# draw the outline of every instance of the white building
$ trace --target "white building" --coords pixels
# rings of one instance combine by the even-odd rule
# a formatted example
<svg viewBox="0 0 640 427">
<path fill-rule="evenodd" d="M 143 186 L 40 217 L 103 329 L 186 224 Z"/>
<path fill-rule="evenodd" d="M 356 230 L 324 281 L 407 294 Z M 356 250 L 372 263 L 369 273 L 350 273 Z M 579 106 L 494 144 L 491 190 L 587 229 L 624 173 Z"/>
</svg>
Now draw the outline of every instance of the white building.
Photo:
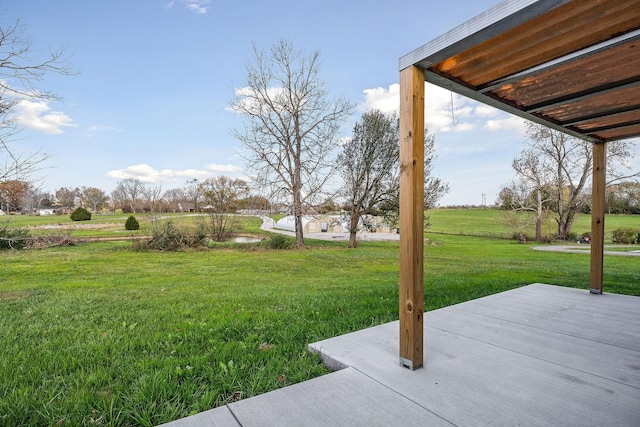
<svg viewBox="0 0 640 427">
<path fill-rule="evenodd" d="M 303 233 L 319 233 L 323 232 L 332 233 L 345 233 L 349 232 L 349 218 L 345 216 L 335 215 L 316 215 L 314 216 L 308 215 L 302 217 Z M 367 216 L 367 222 L 373 227 L 369 229 L 362 228 L 358 233 L 365 233 L 377 231 L 386 233 L 390 232 L 388 226 L 381 217 L 373 216 Z M 275 228 L 287 231 L 295 232 L 295 217 L 290 215 L 282 218 L 275 223 Z"/>
<path fill-rule="evenodd" d="M 41 216 L 45 216 L 54 215 L 58 209 L 59 208 L 49 207 L 43 207 L 37 209 L 37 215 Z"/>
</svg>

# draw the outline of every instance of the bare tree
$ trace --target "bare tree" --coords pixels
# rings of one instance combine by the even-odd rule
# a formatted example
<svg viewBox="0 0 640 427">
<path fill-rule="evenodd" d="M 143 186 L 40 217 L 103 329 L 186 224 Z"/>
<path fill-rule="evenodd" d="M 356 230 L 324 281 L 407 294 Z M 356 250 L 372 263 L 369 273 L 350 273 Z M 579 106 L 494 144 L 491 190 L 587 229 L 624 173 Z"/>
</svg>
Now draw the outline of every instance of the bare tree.
<svg viewBox="0 0 640 427">
<path fill-rule="evenodd" d="M 320 55 L 317 51 L 307 56 L 295 49 L 289 42 L 281 41 L 272 46 L 268 54 L 254 47 L 255 59 L 246 66 L 247 76 L 246 87 L 236 91 L 232 106 L 233 110 L 245 117 L 244 127 L 233 132 L 235 137 L 241 142 L 246 150 L 245 155 L 250 170 L 255 173 L 257 182 L 274 185 L 287 195 L 290 209 L 295 219 L 296 246 L 304 246 L 302 219 L 306 204 L 318 198 L 329 178 L 336 170 L 335 157 L 337 135 L 341 124 L 351 113 L 353 105 L 345 99 L 329 100 L 326 84 L 319 77 Z"/>
<path fill-rule="evenodd" d="M 238 211 L 240 200 L 247 196 L 249 192 L 249 187 L 245 181 L 240 179 L 235 179 L 225 176 L 219 176 L 214 178 L 210 178 L 201 183 L 201 191 L 206 202 L 210 206 L 212 211 L 218 213 L 226 213 Z"/>
<path fill-rule="evenodd" d="M 147 186 L 142 189 L 142 194 L 148 207 L 150 212 L 154 213 L 158 212 L 159 205 L 162 199 L 162 188 L 160 184 L 156 186 Z"/>
<path fill-rule="evenodd" d="M 640 183 L 635 181 L 625 181 L 611 185 L 607 189 L 607 208 L 609 213 L 626 214 L 640 214 Z"/>
<path fill-rule="evenodd" d="M 186 181 L 186 185 L 184 189 L 184 192 L 189 202 L 193 204 L 193 210 L 197 212 L 198 210 L 198 203 L 201 202 L 202 196 L 202 189 L 198 180 L 197 179 L 194 179 Z"/>
<path fill-rule="evenodd" d="M 425 212 L 436 206 L 437 202 L 449 191 L 449 185 L 439 178 L 432 175 L 436 157 L 435 150 L 435 135 L 425 129 L 424 156 L 424 196 L 423 205 Z M 399 170 L 394 175 L 394 187 L 396 190 L 392 197 L 383 202 L 380 207 L 386 223 L 391 227 L 398 227 L 399 223 L 399 212 L 400 200 L 399 191 L 400 187 L 399 182 Z M 424 228 L 430 226 L 429 220 L 429 216 L 425 216 Z"/>
<path fill-rule="evenodd" d="M 265 197 L 260 195 L 255 194 L 251 194 L 243 199 L 240 204 L 240 208 L 256 211 L 269 212 L 271 208 L 271 204 L 269 200 Z"/>
<path fill-rule="evenodd" d="M 50 195 L 43 191 L 39 188 L 32 185 L 31 184 L 25 193 L 23 205 L 24 209 L 30 212 L 34 212 L 40 207 L 47 207 L 51 206 Z"/>
<path fill-rule="evenodd" d="M 72 188 L 62 187 L 55 191 L 55 196 L 59 205 L 64 208 L 66 208 L 70 211 L 76 204 L 76 200 L 79 195 L 79 188 Z"/>
<path fill-rule="evenodd" d="M 183 188 L 175 188 L 166 190 L 163 197 L 172 211 L 175 212 L 179 211 L 182 203 L 187 199 L 187 197 Z"/>
<path fill-rule="evenodd" d="M 140 209 L 141 201 L 146 186 L 139 180 L 135 178 L 126 178 L 117 182 L 115 192 L 116 197 L 121 200 L 123 209 L 135 213 Z"/>
<path fill-rule="evenodd" d="M 360 121 L 354 125 L 352 138 L 343 146 L 343 150 L 338 159 L 344 183 L 344 191 L 350 211 L 349 222 L 349 230 L 350 234 L 349 247 L 354 249 L 357 245 L 357 234 L 362 218 L 366 215 L 379 215 L 381 204 L 394 198 L 397 191 L 396 185 L 399 161 L 399 139 L 398 118 L 394 115 L 388 116 L 376 109 L 363 114 Z"/>
<path fill-rule="evenodd" d="M 513 196 L 512 205 L 512 209 L 516 211 L 530 211 L 535 213 L 535 239 L 539 242 L 543 241 L 542 230 L 542 226 L 548 215 L 548 203 L 552 200 L 550 194 L 551 170 L 548 158 L 535 155 L 535 153 L 530 151 L 523 151 L 521 155 L 513 160 L 512 166 L 516 172 L 519 180 L 513 182 L 511 187 Z"/>
<path fill-rule="evenodd" d="M 58 99 L 54 94 L 42 91 L 35 87 L 35 83 L 44 79 L 47 74 L 54 73 L 65 75 L 73 74 L 68 65 L 68 58 L 64 50 L 52 51 L 44 60 L 35 60 L 31 58 L 35 55 L 32 43 L 25 34 L 25 27 L 18 19 L 13 25 L 0 25 L 0 157 L 0 181 L 13 180 L 31 180 L 30 176 L 42 167 L 43 162 L 49 157 L 45 154 L 40 152 L 30 153 L 20 153 L 9 145 L 15 141 L 20 129 L 17 124 L 14 109 L 21 100 L 33 100 L 50 101 Z"/>
<path fill-rule="evenodd" d="M 118 209 L 122 209 L 124 212 L 125 200 L 126 198 L 122 187 L 117 187 L 110 193 L 111 207 L 113 213 Z"/>
<path fill-rule="evenodd" d="M 107 203 L 109 199 L 108 195 L 102 190 L 98 188 L 94 187 L 81 187 L 80 192 L 80 198 L 82 206 L 87 206 L 91 208 L 94 213 L 104 208 Z"/>
<path fill-rule="evenodd" d="M 232 235 L 240 226 L 238 219 L 233 213 L 239 209 L 240 201 L 249 194 L 249 187 L 245 181 L 240 179 L 235 179 L 225 176 L 219 176 L 214 178 L 210 178 L 201 183 L 201 190 L 205 200 L 208 205 L 209 219 L 209 230 L 212 240 L 221 242 L 228 240 Z"/>
<path fill-rule="evenodd" d="M 448 183 L 433 175 L 433 170 L 435 163 L 437 157 L 435 153 L 435 135 L 429 132 L 425 128 L 424 161 L 424 198 L 423 203 L 425 211 L 427 211 L 435 207 L 442 197 L 449 192 L 450 188 Z M 425 226 L 429 226 L 429 219 L 427 215 L 425 218 Z"/>
<path fill-rule="evenodd" d="M 542 190 L 547 192 L 546 198 L 557 222 L 557 238 L 566 239 L 572 227 L 576 214 L 582 210 L 587 202 L 584 191 L 592 171 L 593 152 L 592 143 L 575 138 L 556 130 L 534 123 L 529 123 L 527 131 L 528 139 L 519 157 L 514 160 L 514 168 L 522 182 L 531 184 L 531 191 Z M 630 141 L 617 141 L 608 144 L 607 161 L 608 186 L 622 179 L 640 176 L 639 172 L 627 172 L 631 169 L 627 161 L 632 157 Z"/>
</svg>

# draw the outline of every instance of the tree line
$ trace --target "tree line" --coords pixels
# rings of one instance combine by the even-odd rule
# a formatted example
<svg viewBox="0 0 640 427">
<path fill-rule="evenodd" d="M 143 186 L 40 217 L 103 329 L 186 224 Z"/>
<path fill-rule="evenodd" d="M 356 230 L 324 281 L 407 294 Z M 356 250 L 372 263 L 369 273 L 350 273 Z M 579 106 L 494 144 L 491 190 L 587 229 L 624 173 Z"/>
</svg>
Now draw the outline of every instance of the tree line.
<svg viewBox="0 0 640 427">
<path fill-rule="evenodd" d="M 187 181 L 184 186 L 163 191 L 161 185 L 148 185 L 135 178 L 129 178 L 118 181 L 114 190 L 109 194 L 97 187 L 62 187 L 51 193 L 44 192 L 30 182 L 15 180 L 0 182 L 0 209 L 8 213 L 37 213 L 38 209 L 49 208 L 60 209 L 60 213 L 66 213 L 77 207 L 83 207 L 95 213 L 105 213 L 119 211 L 124 213 L 161 212 L 194 212 L 211 211 L 219 213 L 235 212 L 242 209 L 270 210 L 269 201 L 262 197 L 251 195 L 248 184 L 243 180 L 220 176 L 202 181 L 194 180 Z"/>
<path fill-rule="evenodd" d="M 527 129 L 527 139 L 521 152 L 514 159 L 512 164 L 516 177 L 500 191 L 497 202 L 506 212 L 504 219 L 514 229 L 514 234 L 519 235 L 528 226 L 531 219 L 535 225 L 535 239 L 539 241 L 556 239 L 565 240 L 573 237 L 571 230 L 577 213 L 591 213 L 591 198 L 590 179 L 592 174 L 593 152 L 592 143 L 535 123 L 529 123 Z M 606 199 L 608 213 L 621 213 L 640 214 L 640 172 L 634 171 L 629 161 L 632 157 L 632 142 L 627 140 L 611 142 L 607 146 L 607 178 Z M 543 225 L 547 220 L 553 220 L 557 226 L 555 236 L 544 236 Z M 517 215 L 522 212 L 532 212 L 529 216 Z"/>
<path fill-rule="evenodd" d="M 357 246 L 356 235 L 367 215 L 382 215 L 390 225 L 399 217 L 399 133 L 397 116 L 374 110 L 364 112 L 354 126 L 350 137 L 343 138 L 343 126 L 353 115 L 356 105 L 343 97 L 331 98 L 329 87 L 320 76 L 321 59 L 318 50 L 308 54 L 297 49 L 289 41 L 279 41 L 265 51 L 254 46 L 252 59 L 246 63 L 246 78 L 243 87 L 235 91 L 229 107 L 242 118 L 242 124 L 231 131 L 241 145 L 251 183 L 223 176 L 200 181 L 190 179 L 184 186 L 163 191 L 161 186 L 145 184 L 136 178 L 119 180 L 110 195 L 95 187 L 59 188 L 52 194 L 43 193 L 38 181 L 32 178 L 47 157 L 39 153 L 21 155 L 9 145 L 17 131 L 14 108 L 21 97 L 54 100 L 54 95 L 33 89 L 33 84 L 49 73 L 72 74 L 64 51 L 55 51 L 41 62 L 30 61 L 31 46 L 19 21 L 14 25 L 0 28 L 0 46 L 3 52 L 0 64 L 0 152 L 5 165 L 0 168 L 0 209 L 7 211 L 32 211 L 39 207 L 58 206 L 68 210 L 77 205 L 96 211 L 120 209 L 124 212 L 168 212 L 209 210 L 224 213 L 245 209 L 269 210 L 274 206 L 281 206 L 295 218 L 296 245 L 304 245 L 302 222 L 304 215 L 341 203 L 350 220 L 350 246 Z M 557 238 L 567 238 L 577 212 L 587 209 L 586 193 L 592 158 L 590 144 L 531 123 L 525 150 L 512 162 L 517 177 L 500 193 L 499 203 L 512 212 L 534 211 L 536 220 L 536 238 L 542 238 L 540 224 L 551 215 L 557 223 Z M 621 174 L 623 160 L 630 157 L 629 142 L 610 143 L 610 191 L 617 191 L 610 201 L 629 200 L 636 190 L 633 181 L 639 174 Z M 435 154 L 434 136 L 425 130 L 425 210 L 432 208 L 449 189 L 448 184 L 431 175 Z"/>
</svg>

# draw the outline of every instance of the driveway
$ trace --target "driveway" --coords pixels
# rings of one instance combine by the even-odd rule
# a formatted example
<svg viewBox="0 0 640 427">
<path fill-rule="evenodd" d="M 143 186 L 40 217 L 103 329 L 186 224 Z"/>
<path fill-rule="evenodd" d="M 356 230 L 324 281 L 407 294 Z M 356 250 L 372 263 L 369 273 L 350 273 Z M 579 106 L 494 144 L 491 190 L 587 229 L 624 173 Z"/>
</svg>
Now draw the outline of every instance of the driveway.
<svg viewBox="0 0 640 427">
<path fill-rule="evenodd" d="M 558 252 L 575 253 L 590 253 L 590 245 L 550 245 L 548 246 L 539 246 L 533 247 L 534 250 Z M 630 248 L 637 248 L 637 246 L 615 245 L 605 245 L 605 249 L 604 254 L 608 255 L 627 256 L 640 256 L 640 250 L 632 250 L 628 251 L 620 250 L 606 250 L 607 247 L 619 249 Z"/>
</svg>

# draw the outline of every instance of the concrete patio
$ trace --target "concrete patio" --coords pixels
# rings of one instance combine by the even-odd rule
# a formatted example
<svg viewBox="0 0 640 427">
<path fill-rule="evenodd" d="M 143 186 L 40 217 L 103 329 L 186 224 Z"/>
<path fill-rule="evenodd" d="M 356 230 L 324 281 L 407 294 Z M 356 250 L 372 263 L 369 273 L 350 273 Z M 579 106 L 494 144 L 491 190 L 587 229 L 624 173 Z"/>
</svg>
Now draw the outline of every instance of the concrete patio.
<svg viewBox="0 0 640 427">
<path fill-rule="evenodd" d="M 613 294 L 593 295 L 589 291 L 534 283 L 528 286 L 426 313 L 424 317 L 425 366 L 415 372 L 400 366 L 398 356 L 399 324 L 394 322 L 311 344 L 310 351 L 318 352 L 334 373 L 182 419 L 165 425 L 172 427 L 197 426 L 387 426 L 391 425 L 452 426 L 640 426 L 640 298 Z"/>
</svg>

